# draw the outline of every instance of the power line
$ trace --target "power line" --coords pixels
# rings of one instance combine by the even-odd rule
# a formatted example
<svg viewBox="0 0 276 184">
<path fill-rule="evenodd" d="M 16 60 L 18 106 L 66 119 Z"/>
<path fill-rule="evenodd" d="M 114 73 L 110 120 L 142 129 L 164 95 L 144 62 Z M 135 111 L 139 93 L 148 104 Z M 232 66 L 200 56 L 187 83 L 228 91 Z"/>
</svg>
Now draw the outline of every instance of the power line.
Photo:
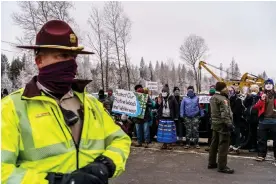
<svg viewBox="0 0 276 184">
<path fill-rule="evenodd" d="M 17 45 L 17 44 L 12 42 L 1 40 L 1 42 L 6 43 L 13 45 Z"/>
<path fill-rule="evenodd" d="M 0 49 L 3 51 L 16 53 L 20 53 L 21 52 L 9 51 L 11 50 Z"/>
</svg>

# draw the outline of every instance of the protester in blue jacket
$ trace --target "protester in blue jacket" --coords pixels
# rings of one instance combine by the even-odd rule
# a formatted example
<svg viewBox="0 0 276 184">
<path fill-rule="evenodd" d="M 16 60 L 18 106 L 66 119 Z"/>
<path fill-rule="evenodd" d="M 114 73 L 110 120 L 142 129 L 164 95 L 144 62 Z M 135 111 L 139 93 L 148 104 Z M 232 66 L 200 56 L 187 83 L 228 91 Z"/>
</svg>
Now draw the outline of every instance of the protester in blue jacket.
<svg viewBox="0 0 276 184">
<path fill-rule="evenodd" d="M 190 148 L 190 143 L 191 139 L 194 139 L 194 142 L 197 149 L 199 149 L 200 148 L 198 143 L 199 139 L 199 134 L 198 130 L 200 121 L 200 115 L 202 118 L 203 114 L 203 111 L 200 109 L 199 104 L 199 99 L 194 92 L 194 90 L 193 86 L 190 86 L 186 89 L 188 90 L 187 95 L 187 97 L 184 97 L 181 103 L 180 111 L 180 115 L 182 119 L 183 118 L 186 129 L 186 146 L 183 148 L 187 149 Z"/>
</svg>

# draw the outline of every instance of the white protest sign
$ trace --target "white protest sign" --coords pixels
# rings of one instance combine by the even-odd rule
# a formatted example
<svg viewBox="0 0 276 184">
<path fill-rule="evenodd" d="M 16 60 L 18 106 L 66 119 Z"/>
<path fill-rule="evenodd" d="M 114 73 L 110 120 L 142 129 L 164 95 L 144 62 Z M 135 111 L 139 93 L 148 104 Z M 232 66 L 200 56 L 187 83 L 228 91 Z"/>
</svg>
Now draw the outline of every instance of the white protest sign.
<svg viewBox="0 0 276 184">
<path fill-rule="evenodd" d="M 154 91 L 158 91 L 158 83 L 157 82 L 147 81 L 146 82 L 146 88 L 148 88 L 150 90 Z"/>
<path fill-rule="evenodd" d="M 144 118 L 144 117 L 148 95 L 120 89 L 116 89 L 115 93 L 114 94 L 114 101 L 112 109 L 112 112 L 120 114 L 125 114 L 132 117 Z"/>
<path fill-rule="evenodd" d="M 211 96 L 199 96 L 199 103 L 204 103 L 202 104 L 210 103 L 210 100 Z"/>
</svg>

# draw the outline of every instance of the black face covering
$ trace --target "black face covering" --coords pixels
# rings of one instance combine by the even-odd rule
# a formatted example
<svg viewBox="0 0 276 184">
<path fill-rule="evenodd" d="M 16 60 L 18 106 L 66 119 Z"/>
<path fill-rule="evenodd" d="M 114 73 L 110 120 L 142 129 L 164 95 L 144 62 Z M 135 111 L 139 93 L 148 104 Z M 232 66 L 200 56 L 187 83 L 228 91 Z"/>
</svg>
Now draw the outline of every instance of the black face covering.
<svg viewBox="0 0 276 184">
<path fill-rule="evenodd" d="M 71 60 L 64 61 L 52 64 L 39 69 L 39 73 L 37 78 L 39 82 L 40 83 L 54 94 L 59 94 L 59 96 L 62 96 L 68 92 L 71 88 L 71 86 L 75 77 L 77 69 L 77 65 L 75 59 L 71 59 Z"/>
</svg>

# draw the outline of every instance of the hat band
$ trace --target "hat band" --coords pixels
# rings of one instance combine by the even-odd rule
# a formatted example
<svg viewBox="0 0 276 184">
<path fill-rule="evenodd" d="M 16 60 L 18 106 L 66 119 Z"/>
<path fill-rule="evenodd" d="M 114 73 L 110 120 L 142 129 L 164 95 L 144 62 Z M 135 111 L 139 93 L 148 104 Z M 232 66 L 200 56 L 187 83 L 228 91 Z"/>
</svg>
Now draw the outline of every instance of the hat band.
<svg viewBox="0 0 276 184">
<path fill-rule="evenodd" d="M 56 45 L 35 45 L 38 46 L 40 48 L 48 48 L 57 49 L 70 50 L 77 51 L 82 50 L 85 48 L 83 46 L 75 47 L 71 47 Z"/>
</svg>

